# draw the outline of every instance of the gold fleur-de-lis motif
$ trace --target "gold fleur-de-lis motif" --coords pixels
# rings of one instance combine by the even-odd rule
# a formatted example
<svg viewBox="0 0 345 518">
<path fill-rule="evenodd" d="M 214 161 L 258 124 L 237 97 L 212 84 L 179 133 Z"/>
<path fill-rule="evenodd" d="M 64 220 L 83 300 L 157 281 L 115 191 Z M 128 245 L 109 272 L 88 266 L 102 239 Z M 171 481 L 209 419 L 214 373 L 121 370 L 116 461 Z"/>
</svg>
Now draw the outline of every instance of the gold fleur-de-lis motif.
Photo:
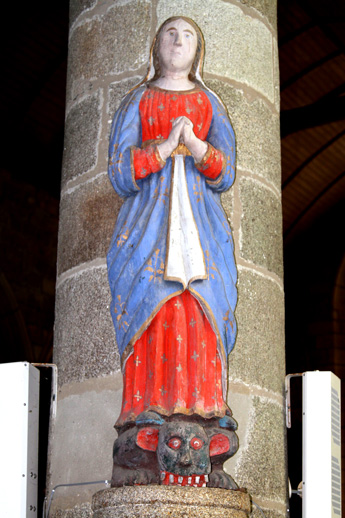
<svg viewBox="0 0 345 518">
<path fill-rule="evenodd" d="M 148 118 L 148 122 L 150 126 L 152 126 L 155 120 L 152 116 Z"/>
<path fill-rule="evenodd" d="M 211 263 L 210 254 L 208 250 L 205 250 L 206 260 L 206 264 L 208 280 L 211 275 L 212 280 L 213 279 L 215 279 L 215 277 L 213 272 L 218 272 L 214 262 Z"/>
<path fill-rule="evenodd" d="M 226 122 L 226 116 L 224 112 L 218 107 L 217 108 L 217 113 L 218 111 L 217 115 L 221 118 L 221 122 L 224 123 Z"/>
<path fill-rule="evenodd" d="M 180 373 L 183 369 L 180 363 L 176 368 L 176 370 Z"/>
<path fill-rule="evenodd" d="M 136 398 L 137 403 L 141 398 L 142 400 L 142 396 L 140 394 L 139 389 L 137 392 L 133 397 L 134 398 Z"/>
<path fill-rule="evenodd" d="M 234 165 L 232 162 L 232 157 L 231 155 L 227 155 L 226 158 L 226 167 L 227 173 L 230 173 L 231 171 L 230 178 L 234 177 L 233 176 L 234 169 Z M 233 153 L 233 148 L 231 148 L 231 153 Z"/>
<path fill-rule="evenodd" d="M 157 199 L 159 203 L 160 202 L 162 202 L 164 204 L 165 204 L 169 197 L 169 191 L 167 186 L 164 191 L 165 192 L 162 192 L 162 188 L 165 177 L 161 177 L 160 179 L 161 183 L 155 190 L 153 195 L 153 199 Z"/>
<path fill-rule="evenodd" d="M 163 384 L 162 387 L 158 390 L 160 391 L 162 396 L 164 396 L 167 392 L 167 391 L 164 386 Z"/>
<path fill-rule="evenodd" d="M 194 352 L 192 356 L 191 357 L 195 362 L 199 356 L 194 349 Z"/>
<path fill-rule="evenodd" d="M 200 106 L 203 102 L 203 101 L 200 95 L 198 95 L 197 100 L 197 101 Z"/>
<path fill-rule="evenodd" d="M 129 326 L 128 322 L 124 320 L 125 315 L 129 315 L 128 314 L 124 307 L 125 303 L 126 302 L 121 302 L 121 295 L 118 295 L 117 298 L 118 302 L 115 303 L 114 313 L 117 315 L 116 320 L 119 326 L 119 330 L 121 328 L 125 331 Z"/>
<path fill-rule="evenodd" d="M 121 174 L 122 174 L 121 166 L 124 160 L 123 154 L 122 152 L 118 153 L 114 152 L 112 155 L 109 162 L 110 167 L 113 169 L 113 177 L 116 170 Z"/>
<path fill-rule="evenodd" d="M 193 391 L 192 396 L 196 398 L 199 394 L 201 392 L 196 388 L 198 387 L 195 387 L 194 392 Z"/>
<path fill-rule="evenodd" d="M 153 281 L 156 282 L 156 278 L 157 279 L 163 275 L 164 271 L 164 264 L 163 260 L 159 257 L 160 251 L 160 249 L 156 249 L 153 257 L 151 257 L 147 264 L 149 265 L 145 268 L 145 272 L 146 270 L 150 272 L 151 272 L 151 274 L 149 278 L 149 282 Z"/>
<path fill-rule="evenodd" d="M 158 107 L 158 108 L 160 111 L 164 110 L 165 106 L 161 103 Z"/>
<path fill-rule="evenodd" d="M 126 232 L 121 233 L 117 241 L 117 247 L 118 247 L 125 243 L 128 238 L 129 234 L 129 230 L 128 228 L 124 231 Z"/>
<path fill-rule="evenodd" d="M 197 182 L 198 183 L 194 183 L 193 187 L 194 195 L 197 196 L 197 202 L 201 201 L 203 193 L 202 192 L 200 184 L 200 177 L 198 174 L 196 178 Z"/>
<path fill-rule="evenodd" d="M 153 194 L 153 199 L 157 199 L 158 201 L 163 203 L 164 206 L 165 204 L 169 197 L 169 190 L 167 186 L 164 192 L 159 192 L 159 187 L 156 187 Z"/>
<path fill-rule="evenodd" d="M 227 328 L 229 324 L 230 326 L 233 331 L 233 323 L 230 317 L 230 310 L 228 310 L 223 318 L 224 322 L 224 326 Z"/>
<path fill-rule="evenodd" d="M 114 165 L 112 163 L 113 156 L 114 157 L 117 152 L 117 151 L 119 144 L 117 143 L 115 143 L 112 148 L 111 153 L 109 153 L 110 165 Z"/>
</svg>

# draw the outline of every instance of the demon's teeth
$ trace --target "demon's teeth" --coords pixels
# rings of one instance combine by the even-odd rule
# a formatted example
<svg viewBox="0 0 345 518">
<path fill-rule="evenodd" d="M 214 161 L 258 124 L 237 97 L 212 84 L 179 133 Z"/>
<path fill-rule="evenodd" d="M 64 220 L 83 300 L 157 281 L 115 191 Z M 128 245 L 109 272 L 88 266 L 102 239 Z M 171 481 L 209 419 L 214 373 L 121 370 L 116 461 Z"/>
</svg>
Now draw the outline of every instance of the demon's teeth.
<svg viewBox="0 0 345 518">
<path fill-rule="evenodd" d="M 203 482 L 202 487 L 206 487 L 206 483 L 204 483 Z"/>
<path fill-rule="evenodd" d="M 188 478 L 188 484 L 190 485 L 192 481 L 192 477 L 190 475 Z"/>
<path fill-rule="evenodd" d="M 163 471 L 162 471 L 160 476 L 162 481 L 165 479 L 166 473 Z"/>
<path fill-rule="evenodd" d="M 204 478 L 205 482 L 208 482 L 209 480 L 209 478 L 207 474 L 203 476 L 205 477 Z"/>
<path fill-rule="evenodd" d="M 174 483 L 174 475 L 170 474 L 169 477 L 169 481 L 170 483 Z"/>
<path fill-rule="evenodd" d="M 178 483 L 182 483 L 183 481 L 183 476 L 179 476 L 178 479 Z"/>
<path fill-rule="evenodd" d="M 200 481 L 200 476 L 196 476 L 195 478 L 195 482 L 197 485 Z"/>
</svg>

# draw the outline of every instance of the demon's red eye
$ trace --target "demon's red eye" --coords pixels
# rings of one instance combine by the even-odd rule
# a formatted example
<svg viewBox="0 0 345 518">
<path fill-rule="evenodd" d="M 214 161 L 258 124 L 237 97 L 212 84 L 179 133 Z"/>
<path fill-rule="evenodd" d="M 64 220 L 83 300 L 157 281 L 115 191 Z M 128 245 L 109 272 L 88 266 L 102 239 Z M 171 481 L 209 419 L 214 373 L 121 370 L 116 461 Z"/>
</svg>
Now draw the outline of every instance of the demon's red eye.
<svg viewBox="0 0 345 518">
<path fill-rule="evenodd" d="M 175 437 L 169 440 L 168 445 L 170 448 L 176 450 L 180 448 L 181 444 L 181 440 L 179 438 Z"/>
<path fill-rule="evenodd" d="M 190 441 L 190 443 L 191 447 L 196 450 L 198 450 L 204 445 L 204 441 L 202 439 L 195 437 Z"/>
</svg>

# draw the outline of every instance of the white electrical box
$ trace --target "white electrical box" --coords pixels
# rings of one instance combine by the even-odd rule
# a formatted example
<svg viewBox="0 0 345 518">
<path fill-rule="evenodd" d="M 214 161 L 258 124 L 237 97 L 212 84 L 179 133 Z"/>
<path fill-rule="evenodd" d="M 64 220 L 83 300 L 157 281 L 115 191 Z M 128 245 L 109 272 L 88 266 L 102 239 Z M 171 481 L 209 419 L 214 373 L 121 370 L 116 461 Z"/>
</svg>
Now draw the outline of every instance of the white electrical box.
<svg viewBox="0 0 345 518">
<path fill-rule="evenodd" d="M 26 361 L 16 363 L 0 364 L 0 414 L 1 418 L 0 439 L 0 515 L 7 518 L 37 518 L 37 489 L 38 467 L 38 429 L 39 407 L 39 370 Z"/>
<path fill-rule="evenodd" d="M 341 418 L 340 379 L 331 372 L 313 371 L 303 373 L 303 493 L 302 500 L 303 518 L 338 518 L 342 517 L 341 502 Z"/>
</svg>

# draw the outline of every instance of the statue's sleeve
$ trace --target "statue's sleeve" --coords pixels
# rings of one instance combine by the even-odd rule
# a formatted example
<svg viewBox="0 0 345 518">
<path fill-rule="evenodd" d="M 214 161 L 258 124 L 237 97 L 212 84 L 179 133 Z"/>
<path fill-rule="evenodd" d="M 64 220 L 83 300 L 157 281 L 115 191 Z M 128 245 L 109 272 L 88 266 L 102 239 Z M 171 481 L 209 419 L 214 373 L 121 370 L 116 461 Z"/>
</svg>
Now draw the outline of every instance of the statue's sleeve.
<svg viewBox="0 0 345 518">
<path fill-rule="evenodd" d="M 156 146 L 149 146 L 145 149 L 141 149 L 142 139 L 142 132 L 139 108 L 140 101 L 143 89 L 138 89 L 126 96 L 116 113 L 113 122 L 111 132 L 109 150 L 109 159 L 108 172 L 110 180 L 116 192 L 122 197 L 127 197 L 135 194 L 140 190 L 142 181 L 147 175 L 161 170 L 165 163 L 160 156 Z"/>
<path fill-rule="evenodd" d="M 195 166 L 207 177 L 206 182 L 211 189 L 221 192 L 230 188 L 234 181 L 235 177 L 235 156 L 236 152 L 234 132 L 227 114 L 225 108 L 214 94 L 210 93 L 208 95 L 211 102 L 213 112 L 211 125 L 207 137 L 208 149 L 202 161 Z"/>
<path fill-rule="evenodd" d="M 108 174 L 111 182 L 116 192 L 123 197 L 127 197 L 137 193 L 140 189 L 135 180 L 131 164 L 131 147 L 141 145 L 141 125 L 139 113 L 139 104 L 141 96 L 138 91 L 134 91 L 126 96 L 115 114 L 112 126 L 109 147 L 109 153 Z"/>
</svg>

